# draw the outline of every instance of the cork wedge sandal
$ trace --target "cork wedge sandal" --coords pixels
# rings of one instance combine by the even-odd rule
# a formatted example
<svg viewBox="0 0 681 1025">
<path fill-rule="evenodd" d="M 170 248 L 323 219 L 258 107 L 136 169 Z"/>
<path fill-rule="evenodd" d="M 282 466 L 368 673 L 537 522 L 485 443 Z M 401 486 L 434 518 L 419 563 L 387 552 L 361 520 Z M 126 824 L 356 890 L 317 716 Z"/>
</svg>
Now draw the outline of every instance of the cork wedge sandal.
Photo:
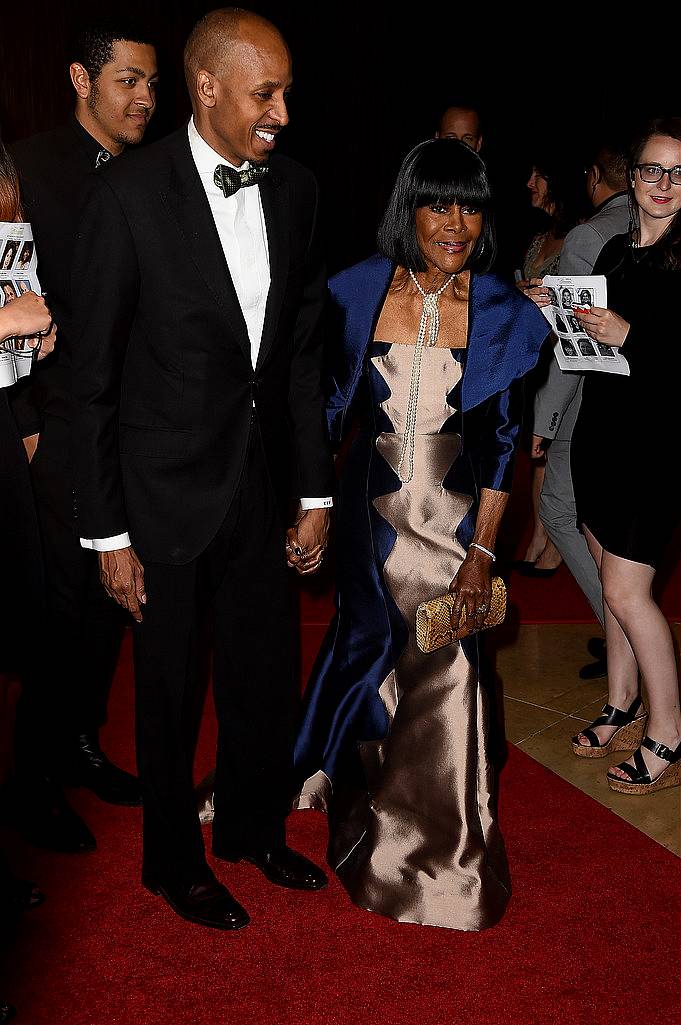
<svg viewBox="0 0 681 1025">
<path fill-rule="evenodd" d="M 645 794 L 681 785 L 681 743 L 673 750 L 661 743 L 656 742 L 648 737 L 644 737 L 639 748 L 634 753 L 634 767 L 626 762 L 621 763 L 616 767 L 627 773 L 629 778 L 626 780 L 607 772 L 608 784 L 613 791 L 629 794 Z M 669 763 L 654 779 L 650 775 L 640 748 L 645 748 Z"/>
<path fill-rule="evenodd" d="M 573 753 L 579 757 L 590 758 L 602 758 L 616 751 L 633 751 L 642 743 L 648 716 L 640 696 L 637 696 L 626 711 L 607 704 L 602 708 L 602 714 L 581 732 L 589 741 L 588 745 L 579 744 L 579 735 L 572 737 Z M 601 744 L 594 729 L 601 726 L 617 727 L 606 744 Z"/>
</svg>

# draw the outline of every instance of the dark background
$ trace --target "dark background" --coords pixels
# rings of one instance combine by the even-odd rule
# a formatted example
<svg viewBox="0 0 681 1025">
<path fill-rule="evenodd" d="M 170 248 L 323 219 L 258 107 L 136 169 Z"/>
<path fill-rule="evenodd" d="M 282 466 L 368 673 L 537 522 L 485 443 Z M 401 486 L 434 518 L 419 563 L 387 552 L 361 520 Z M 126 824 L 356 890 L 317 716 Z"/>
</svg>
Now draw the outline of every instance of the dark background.
<svg viewBox="0 0 681 1025">
<path fill-rule="evenodd" d="M 417 142 L 433 134 L 440 110 L 456 100 L 473 103 L 483 110 L 486 141 L 484 155 L 493 167 L 500 209 L 501 269 L 512 273 L 538 223 L 530 211 L 525 185 L 535 155 L 549 143 L 573 163 L 585 162 L 593 137 L 632 132 L 644 116 L 681 111 L 681 96 L 664 88 L 661 71 L 651 54 L 649 71 L 638 70 L 615 39 L 610 24 L 599 29 L 575 17 L 574 26 L 551 26 L 547 20 L 519 10 L 506 27 L 496 22 L 491 7 L 470 5 L 462 22 L 462 5 L 413 4 L 404 8 L 385 3 L 253 3 L 250 8 L 271 18 L 282 30 L 293 51 L 295 84 L 290 123 L 278 146 L 312 168 L 320 179 L 324 195 L 328 260 L 333 271 L 373 252 L 376 226 L 402 157 Z M 190 112 L 181 69 L 182 46 L 196 18 L 216 5 L 198 0 L 143 0 L 131 9 L 129 3 L 36 0 L 23 6 L 3 4 L 0 32 L 0 128 L 6 142 L 58 125 L 74 106 L 67 71 L 65 43 L 74 21 L 83 17 L 133 9 L 151 25 L 158 39 L 161 76 L 157 112 L 147 133 L 147 143 L 177 127 Z"/>
</svg>

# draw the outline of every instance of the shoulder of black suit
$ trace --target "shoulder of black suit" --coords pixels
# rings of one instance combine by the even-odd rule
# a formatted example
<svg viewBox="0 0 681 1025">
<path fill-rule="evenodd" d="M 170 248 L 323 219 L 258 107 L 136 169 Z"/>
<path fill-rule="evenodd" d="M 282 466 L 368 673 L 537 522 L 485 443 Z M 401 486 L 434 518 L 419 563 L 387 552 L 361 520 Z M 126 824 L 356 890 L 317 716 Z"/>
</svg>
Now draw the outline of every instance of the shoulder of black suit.
<svg viewBox="0 0 681 1025">
<path fill-rule="evenodd" d="M 62 164 L 84 170 L 94 169 L 98 153 L 102 147 L 80 124 L 73 114 L 66 122 L 55 128 L 13 143 L 9 148 L 21 174 L 30 174 L 43 173 L 49 178 Z"/>
</svg>

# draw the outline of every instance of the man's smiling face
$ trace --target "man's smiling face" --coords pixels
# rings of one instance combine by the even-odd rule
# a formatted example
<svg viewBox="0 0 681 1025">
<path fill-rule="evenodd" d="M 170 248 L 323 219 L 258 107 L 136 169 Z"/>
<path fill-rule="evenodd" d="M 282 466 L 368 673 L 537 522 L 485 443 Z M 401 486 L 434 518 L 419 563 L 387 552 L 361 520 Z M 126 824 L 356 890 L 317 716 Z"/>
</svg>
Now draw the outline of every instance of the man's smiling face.
<svg viewBox="0 0 681 1025">
<path fill-rule="evenodd" d="M 239 166 L 245 161 L 260 163 L 266 161 L 274 148 L 277 134 L 288 123 L 287 100 L 292 84 L 291 56 L 285 43 L 278 34 L 260 26 L 249 26 L 235 42 L 226 67 L 214 75 L 214 91 L 215 103 L 209 113 L 210 128 L 221 144 L 219 150 L 232 165 Z"/>
</svg>

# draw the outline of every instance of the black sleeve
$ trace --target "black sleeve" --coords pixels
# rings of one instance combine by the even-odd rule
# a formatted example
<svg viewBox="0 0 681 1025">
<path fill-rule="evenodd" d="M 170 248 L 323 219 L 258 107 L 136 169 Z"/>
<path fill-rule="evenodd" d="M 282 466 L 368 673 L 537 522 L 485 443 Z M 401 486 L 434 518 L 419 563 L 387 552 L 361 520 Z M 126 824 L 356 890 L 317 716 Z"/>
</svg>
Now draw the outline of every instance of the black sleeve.
<svg viewBox="0 0 681 1025">
<path fill-rule="evenodd" d="M 83 215 L 75 253 L 72 291 L 74 302 L 73 335 L 73 453 L 79 534 L 85 538 L 102 538 L 120 534 L 127 530 L 119 461 L 118 420 L 122 368 L 137 304 L 139 289 L 139 274 L 136 250 L 127 220 L 118 200 L 108 183 L 100 178 L 93 187 Z"/>
<path fill-rule="evenodd" d="M 34 376 L 39 368 L 39 364 L 33 366 L 31 374 L 16 384 L 11 390 L 10 403 L 17 426 L 22 439 L 41 432 L 43 424 L 42 411 L 35 392 L 35 383 Z"/>
<path fill-rule="evenodd" d="M 323 329 L 323 314 L 327 291 L 325 267 L 319 230 L 318 196 L 315 184 L 314 191 L 314 213 L 306 259 L 302 300 L 295 323 L 289 394 L 289 411 L 293 429 L 293 441 L 297 472 L 298 497 L 320 498 L 332 495 L 334 488 L 332 466 L 326 428 L 322 376 L 324 334 Z"/>
</svg>

